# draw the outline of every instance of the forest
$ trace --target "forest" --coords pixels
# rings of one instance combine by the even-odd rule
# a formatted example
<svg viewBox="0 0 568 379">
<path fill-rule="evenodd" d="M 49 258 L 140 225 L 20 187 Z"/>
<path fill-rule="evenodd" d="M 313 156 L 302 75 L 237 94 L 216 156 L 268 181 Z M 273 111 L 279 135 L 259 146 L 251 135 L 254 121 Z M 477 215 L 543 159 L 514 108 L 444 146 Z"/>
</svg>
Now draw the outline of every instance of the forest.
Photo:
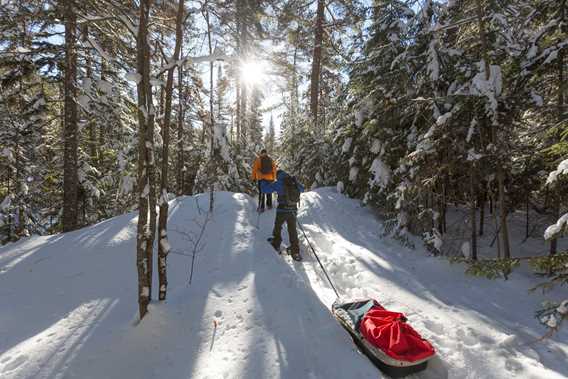
<svg viewBox="0 0 568 379">
<path fill-rule="evenodd" d="M 5 0 L 0 3 L 0 243 L 6 247 L 32 236 L 48 236 L 76 231 L 133 211 L 136 215 L 136 260 L 139 318 L 145 317 L 153 297 L 153 281 L 157 275 L 157 298 L 164 301 L 168 292 L 168 260 L 173 252 L 168 225 L 169 204 L 177 198 L 207 194 L 209 213 L 221 205 L 215 200 L 225 192 L 256 196 L 258 190 L 251 178 L 252 164 L 262 148 L 267 150 L 279 167 L 294 175 L 310 191 L 328 187 L 370 210 L 380 223 L 375 236 L 394 240 L 400 248 L 424 251 L 423 255 L 451 262 L 476 277 L 509 279 L 519 269 L 543 280 L 532 289 L 563 289 L 568 283 L 568 35 L 568 5 L 566 0 L 135 0 Z M 568 315 L 557 299 L 536 309 L 539 321 L 554 332 Z"/>
</svg>

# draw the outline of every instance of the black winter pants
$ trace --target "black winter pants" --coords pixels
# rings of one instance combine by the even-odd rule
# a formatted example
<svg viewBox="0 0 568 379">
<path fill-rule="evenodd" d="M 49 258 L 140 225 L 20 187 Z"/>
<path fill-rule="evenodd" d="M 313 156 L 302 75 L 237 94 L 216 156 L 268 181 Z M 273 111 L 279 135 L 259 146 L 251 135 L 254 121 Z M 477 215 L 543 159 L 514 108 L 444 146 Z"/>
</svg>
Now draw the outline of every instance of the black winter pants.
<svg viewBox="0 0 568 379">
<path fill-rule="evenodd" d="M 296 212 L 278 212 L 277 210 L 276 216 L 275 223 L 273 231 L 273 236 L 272 243 L 274 247 L 278 250 L 282 241 L 281 234 L 282 227 L 284 223 L 287 223 L 288 234 L 291 246 L 290 247 L 292 254 L 299 253 L 299 243 L 297 231 L 297 227 Z"/>
<path fill-rule="evenodd" d="M 261 181 L 259 180 L 257 183 L 259 195 L 259 200 L 258 198 L 259 203 L 258 207 L 261 209 L 265 209 L 265 198 L 266 200 L 266 204 L 270 209 L 272 206 L 272 193 L 261 193 L 261 189 L 260 185 Z"/>
</svg>

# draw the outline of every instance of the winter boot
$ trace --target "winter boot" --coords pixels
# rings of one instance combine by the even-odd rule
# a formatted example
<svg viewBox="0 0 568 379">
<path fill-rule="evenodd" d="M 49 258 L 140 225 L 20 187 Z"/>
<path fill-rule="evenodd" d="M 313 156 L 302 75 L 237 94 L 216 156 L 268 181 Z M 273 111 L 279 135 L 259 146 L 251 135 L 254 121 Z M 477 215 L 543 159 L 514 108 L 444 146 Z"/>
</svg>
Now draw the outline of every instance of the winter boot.
<svg viewBox="0 0 568 379">
<path fill-rule="evenodd" d="M 267 240 L 276 251 L 280 254 L 280 244 L 276 245 L 273 237 L 269 237 Z"/>
</svg>

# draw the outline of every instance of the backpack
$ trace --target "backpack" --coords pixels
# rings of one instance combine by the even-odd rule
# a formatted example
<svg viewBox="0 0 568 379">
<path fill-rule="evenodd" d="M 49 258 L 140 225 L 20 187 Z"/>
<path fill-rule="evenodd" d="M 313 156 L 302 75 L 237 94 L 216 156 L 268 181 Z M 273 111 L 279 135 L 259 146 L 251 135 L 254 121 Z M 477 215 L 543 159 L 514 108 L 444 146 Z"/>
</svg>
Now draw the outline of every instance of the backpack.
<svg viewBox="0 0 568 379">
<path fill-rule="evenodd" d="M 300 193 L 297 182 L 295 177 L 287 175 L 289 176 L 284 177 L 283 181 L 284 187 L 284 199 L 287 204 L 294 205 L 300 201 Z"/>
<path fill-rule="evenodd" d="M 261 156 L 260 165 L 260 172 L 263 174 L 269 174 L 271 173 L 273 168 L 273 164 L 272 159 L 268 156 Z"/>
</svg>

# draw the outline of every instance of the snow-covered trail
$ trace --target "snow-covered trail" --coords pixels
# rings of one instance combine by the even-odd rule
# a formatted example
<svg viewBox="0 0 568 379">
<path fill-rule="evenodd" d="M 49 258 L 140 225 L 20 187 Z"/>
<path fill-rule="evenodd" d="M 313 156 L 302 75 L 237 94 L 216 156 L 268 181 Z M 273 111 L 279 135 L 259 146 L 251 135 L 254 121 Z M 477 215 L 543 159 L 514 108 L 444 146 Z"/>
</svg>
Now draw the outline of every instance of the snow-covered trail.
<svg viewBox="0 0 568 379">
<path fill-rule="evenodd" d="M 0 377 L 8 379 L 21 378 L 378 378 L 382 375 L 356 350 L 346 332 L 334 321 L 328 310 L 335 296 L 311 253 L 304 247 L 305 262 L 299 263 L 276 254 L 266 241 L 274 223 L 274 211 L 263 213 L 257 230 L 256 201 L 243 194 L 217 193 L 215 214 L 209 219 L 199 248 L 191 287 L 187 285 L 194 243 L 206 218 L 208 195 L 179 198 L 170 204 L 169 237 L 173 250 L 168 262 L 169 283 L 168 300 L 164 303 L 152 302 L 149 315 L 137 326 L 135 247 L 136 216 L 132 213 L 65 235 L 32 238 L 0 248 Z M 566 331 L 545 342 L 528 345 L 543 333 L 531 315 L 543 296 L 525 293 L 531 285 L 526 276 L 515 275 L 507 282 L 464 277 L 461 266 L 450 267 L 442 260 L 427 257 L 420 251 L 407 251 L 394 242 L 380 238 L 380 224 L 368 209 L 330 189 L 319 189 L 303 195 L 299 219 L 341 293 L 348 297 L 373 296 L 389 308 L 406 312 L 413 326 L 434 343 L 440 355 L 419 378 L 562 378 L 568 376 L 568 340 Z"/>
<path fill-rule="evenodd" d="M 295 378 L 351 377 L 377 378 L 377 370 L 353 348 L 348 337 L 334 320 L 304 278 L 298 275 L 291 263 L 276 254 L 266 241 L 273 224 L 274 211 L 263 214 L 260 220 L 260 230 L 256 228 L 256 205 L 250 197 L 241 194 L 217 193 L 215 214 L 208 222 L 197 257 L 192 286 L 187 285 L 193 244 L 206 217 L 207 195 L 174 200 L 170 206 L 169 236 L 173 251 L 169 259 L 169 296 L 166 304 L 152 303 L 148 317 L 136 326 L 136 280 L 134 244 L 136 217 L 129 214 L 76 232 L 50 237 L 32 238 L 0 249 L 0 292 L 8 307 L 0 309 L 0 376 L 5 379 L 18 378 Z"/>
</svg>

